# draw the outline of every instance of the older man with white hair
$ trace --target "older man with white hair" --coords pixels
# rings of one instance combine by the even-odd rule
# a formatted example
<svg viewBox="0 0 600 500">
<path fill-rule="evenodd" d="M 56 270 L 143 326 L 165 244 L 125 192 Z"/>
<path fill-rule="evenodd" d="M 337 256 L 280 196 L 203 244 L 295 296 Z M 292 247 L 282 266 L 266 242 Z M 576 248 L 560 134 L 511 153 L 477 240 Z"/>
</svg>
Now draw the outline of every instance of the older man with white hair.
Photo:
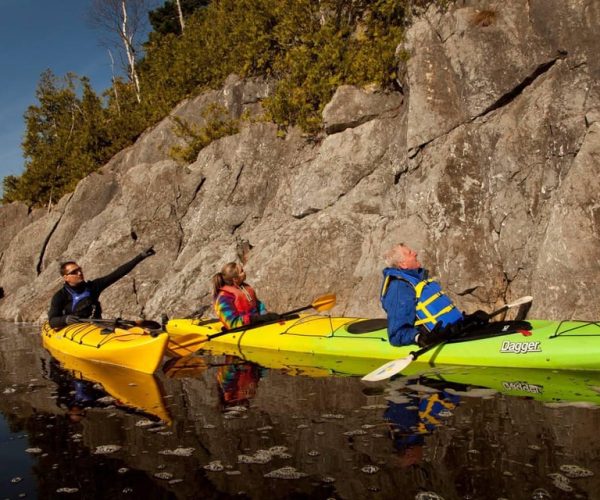
<svg viewBox="0 0 600 500">
<path fill-rule="evenodd" d="M 408 345 L 414 343 L 423 346 L 438 342 L 448 335 L 451 325 L 463 325 L 465 317 L 452 301 L 443 291 L 441 286 L 437 281 L 428 279 L 428 273 L 419 262 L 417 252 L 401 242 L 393 246 L 384 256 L 388 267 L 383 270 L 384 279 L 381 290 L 380 299 L 388 318 L 388 337 L 391 344 L 397 346 Z M 485 323 L 485 313 L 478 311 L 474 316 Z"/>
</svg>

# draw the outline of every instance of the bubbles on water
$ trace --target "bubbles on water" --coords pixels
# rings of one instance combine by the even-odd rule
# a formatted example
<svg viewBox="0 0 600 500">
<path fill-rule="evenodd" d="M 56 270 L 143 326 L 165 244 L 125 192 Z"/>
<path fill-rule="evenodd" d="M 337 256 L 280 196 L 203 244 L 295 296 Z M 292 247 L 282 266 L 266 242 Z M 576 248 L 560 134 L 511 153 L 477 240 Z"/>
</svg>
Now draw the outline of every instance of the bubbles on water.
<svg viewBox="0 0 600 500">
<path fill-rule="evenodd" d="M 255 429 L 259 432 L 263 432 L 268 431 L 273 429 L 273 427 L 269 425 L 268 425 Z"/>
<path fill-rule="evenodd" d="M 378 467 L 374 465 L 367 465 L 361 468 L 361 472 L 362 472 L 369 475 L 377 473 L 379 471 L 379 467 Z"/>
<path fill-rule="evenodd" d="M 188 448 L 179 447 L 173 450 L 167 449 L 159 451 L 158 453 L 162 455 L 166 455 L 179 456 L 188 457 L 192 455 L 195 450 L 196 449 L 192 447 Z"/>
<path fill-rule="evenodd" d="M 111 405 L 109 404 L 113 404 L 117 401 L 111 396 L 108 395 L 97 399 L 96 401 L 102 404 Z"/>
<path fill-rule="evenodd" d="M 434 492 L 428 491 L 424 491 L 426 492 L 420 492 L 415 496 L 415 500 L 444 500 L 444 498 L 436 493 Z"/>
<path fill-rule="evenodd" d="M 300 429 L 306 429 L 310 427 L 306 424 L 300 424 L 295 428 Z"/>
<path fill-rule="evenodd" d="M 163 480 L 170 480 L 173 478 L 173 474 L 168 472 L 158 472 L 154 474 L 154 476 L 155 478 Z"/>
<path fill-rule="evenodd" d="M 124 474 L 128 472 L 130 470 L 126 467 L 121 467 L 123 468 L 119 468 L 117 472 L 120 474 Z"/>
<path fill-rule="evenodd" d="M 224 472 L 226 473 L 224 474 L 232 476 L 241 475 L 241 471 L 237 470 L 230 470 Z"/>
<path fill-rule="evenodd" d="M 227 408 L 227 412 L 235 412 L 242 413 L 247 411 L 247 408 L 244 406 L 237 405 L 239 406 L 235 406 L 229 407 Z"/>
<path fill-rule="evenodd" d="M 329 414 L 325 414 L 321 415 L 322 418 L 329 419 L 344 419 L 345 417 L 344 415 L 340 414 L 333 414 L 327 413 Z"/>
<path fill-rule="evenodd" d="M 16 484 L 22 481 L 22 478 L 17 476 L 18 477 L 15 477 L 11 479 L 11 483 Z"/>
<path fill-rule="evenodd" d="M 16 389 L 12 387 L 7 387 L 9 388 L 4 389 L 3 394 L 12 394 L 16 392 Z"/>
<path fill-rule="evenodd" d="M 56 490 L 57 494 L 58 493 L 72 494 L 80 492 L 78 488 L 62 487 Z"/>
<path fill-rule="evenodd" d="M 539 488 L 533 491 L 532 495 L 531 500 L 551 500 L 552 497 L 548 491 L 542 488 Z"/>
<path fill-rule="evenodd" d="M 24 451 L 27 453 L 34 454 L 41 454 L 42 452 L 43 451 L 39 448 L 35 447 L 36 448 L 28 448 Z"/>
<path fill-rule="evenodd" d="M 122 493 L 127 494 L 129 494 L 133 492 L 133 489 L 129 487 L 125 487 L 127 488 L 123 488 Z"/>
<path fill-rule="evenodd" d="M 354 430 L 348 431 L 343 433 L 344 436 L 357 436 L 366 435 L 367 433 L 366 431 L 361 429 L 356 429 L 358 430 Z"/>
<path fill-rule="evenodd" d="M 216 427 L 215 425 L 211 424 L 206 424 L 201 428 L 206 429 L 215 429 Z"/>
<path fill-rule="evenodd" d="M 591 471 L 583 468 L 577 465 L 569 465 L 565 464 L 565 465 L 560 466 L 560 471 L 564 473 L 566 477 L 573 479 L 578 478 L 590 477 L 595 474 Z"/>
<path fill-rule="evenodd" d="M 155 424 L 156 423 L 151 420 L 147 419 L 142 419 L 138 421 L 137 421 L 135 425 L 137 427 L 145 428 L 148 427 L 154 426 Z"/>
<path fill-rule="evenodd" d="M 292 480 L 302 478 L 307 476 L 307 474 L 297 470 L 293 467 L 287 466 L 270 472 L 264 475 L 265 478 L 271 478 L 288 480 Z"/>
<path fill-rule="evenodd" d="M 319 456 L 320 454 L 320 452 L 316 450 L 309 450 L 307 454 L 312 457 Z"/>
<path fill-rule="evenodd" d="M 177 484 L 183 482 L 183 479 L 177 478 L 176 479 L 172 479 L 168 481 L 168 484 L 173 485 L 173 484 Z"/>
<path fill-rule="evenodd" d="M 122 447 L 118 445 L 114 445 L 110 444 L 108 445 L 103 445 L 96 447 L 96 449 L 91 453 L 96 454 L 111 454 L 121 449 Z"/>
<path fill-rule="evenodd" d="M 362 406 L 360 408 L 363 410 L 384 410 L 388 408 L 389 407 L 385 404 L 374 404 L 370 405 Z"/>
<path fill-rule="evenodd" d="M 245 463 L 264 464 L 270 462 L 272 459 L 272 455 L 265 450 L 258 450 L 255 454 L 251 455 L 238 455 L 238 463 Z"/>
<path fill-rule="evenodd" d="M 287 448 L 283 446 L 274 446 L 266 450 L 258 450 L 252 455 L 238 455 L 238 463 L 259 464 L 265 464 L 271 461 L 273 457 L 277 457 L 286 459 L 292 457 L 287 453 Z"/>
<path fill-rule="evenodd" d="M 542 449 L 541 446 L 533 444 L 531 445 L 529 445 L 528 448 L 535 451 L 538 451 Z"/>
<path fill-rule="evenodd" d="M 554 486 L 562 491 L 569 492 L 573 491 L 573 487 L 571 486 L 568 478 L 562 474 L 558 473 L 552 473 L 547 475 L 551 479 Z"/>
<path fill-rule="evenodd" d="M 219 460 L 217 460 L 211 462 L 203 467 L 206 470 L 213 472 L 220 472 L 224 470 L 225 468 Z"/>
</svg>

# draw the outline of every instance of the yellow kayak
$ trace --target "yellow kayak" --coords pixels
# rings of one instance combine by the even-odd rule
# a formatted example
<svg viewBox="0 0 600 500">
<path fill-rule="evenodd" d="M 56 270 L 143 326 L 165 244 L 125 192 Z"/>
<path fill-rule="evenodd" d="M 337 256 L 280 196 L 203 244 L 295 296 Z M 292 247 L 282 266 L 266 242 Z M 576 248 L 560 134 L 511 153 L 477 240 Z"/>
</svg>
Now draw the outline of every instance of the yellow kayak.
<svg viewBox="0 0 600 500">
<path fill-rule="evenodd" d="M 43 346 L 49 350 L 56 351 L 81 359 L 119 366 L 151 374 L 155 372 L 162 360 L 168 340 L 167 334 L 151 335 L 149 330 L 137 326 L 129 328 L 106 328 L 90 323 L 77 323 L 58 330 L 53 329 L 46 321 L 42 327 L 42 336 Z"/>
</svg>

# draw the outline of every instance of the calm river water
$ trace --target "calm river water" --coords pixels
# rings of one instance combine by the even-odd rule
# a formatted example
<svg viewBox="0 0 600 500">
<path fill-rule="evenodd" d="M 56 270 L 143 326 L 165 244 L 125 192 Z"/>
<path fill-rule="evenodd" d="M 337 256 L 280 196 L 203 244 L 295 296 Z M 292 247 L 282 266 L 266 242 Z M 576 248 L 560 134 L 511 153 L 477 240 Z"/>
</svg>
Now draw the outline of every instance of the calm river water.
<svg viewBox="0 0 600 500">
<path fill-rule="evenodd" d="M 264 366 L 225 355 L 199 355 L 183 362 L 168 361 L 155 377 L 91 364 L 59 365 L 41 346 L 38 326 L 0 324 L 0 498 L 142 498 L 365 499 L 600 499 L 600 375 L 499 370 L 428 370 L 423 375 L 366 385 L 356 376 L 345 376 L 343 364 L 338 370 L 309 368 L 262 361 Z"/>
</svg>

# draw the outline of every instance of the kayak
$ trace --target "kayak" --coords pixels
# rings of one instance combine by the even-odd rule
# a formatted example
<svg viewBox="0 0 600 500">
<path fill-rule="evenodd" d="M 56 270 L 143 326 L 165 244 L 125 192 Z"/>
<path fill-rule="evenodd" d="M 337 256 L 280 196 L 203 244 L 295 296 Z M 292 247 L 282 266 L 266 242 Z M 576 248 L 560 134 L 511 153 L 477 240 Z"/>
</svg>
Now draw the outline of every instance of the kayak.
<svg viewBox="0 0 600 500">
<path fill-rule="evenodd" d="M 42 336 L 43 346 L 49 350 L 56 351 L 81 359 L 118 366 L 151 374 L 157 369 L 162 360 L 169 337 L 165 334 L 151 335 L 148 330 L 141 327 L 121 328 L 106 328 L 90 323 L 77 323 L 58 330 L 52 329 L 47 321 L 42 327 Z"/>
<path fill-rule="evenodd" d="M 368 358 L 383 362 L 405 357 L 419 348 L 415 345 L 396 347 L 389 345 L 385 319 L 376 319 L 333 317 L 314 315 L 301 315 L 287 320 L 223 334 L 220 321 L 205 319 L 172 319 L 165 326 L 172 341 L 190 345 L 190 352 L 202 348 L 211 349 L 215 346 L 232 345 L 239 349 L 250 348 L 333 356 L 341 358 Z M 600 322 L 571 321 L 528 320 L 531 329 L 509 333 L 496 332 L 492 335 L 485 335 L 441 343 L 419 357 L 414 363 L 431 365 L 454 365 L 575 370 L 600 370 Z"/>
<path fill-rule="evenodd" d="M 98 363 L 69 355 L 50 347 L 46 346 L 51 356 L 57 360 L 62 368 L 67 371 L 70 376 L 77 380 L 84 380 L 102 385 L 104 391 L 116 400 L 114 404 L 157 417 L 166 424 L 171 424 L 172 419 L 165 405 L 161 387 L 154 375 L 145 373 L 120 366 Z"/>
<path fill-rule="evenodd" d="M 415 362 L 403 372 L 403 377 L 391 381 L 392 388 L 425 386 L 466 396 L 487 397 L 496 392 L 515 397 L 522 397 L 550 404 L 576 403 L 600 405 L 600 371 L 576 371 L 496 367 L 439 365 L 432 367 Z M 283 371 L 289 376 L 301 376 L 315 378 L 329 377 L 360 376 L 377 368 L 381 363 L 380 359 L 350 357 L 342 358 L 331 356 L 252 348 L 240 349 L 233 345 L 222 345 L 210 348 L 210 354 L 216 357 L 224 356 L 225 361 L 234 356 L 240 359 L 230 364 L 251 363 L 273 370 Z M 212 365 L 203 357 L 189 356 L 184 358 L 174 359 L 164 365 L 163 370 L 168 377 L 175 378 L 198 377 L 209 369 L 224 364 L 218 362 Z M 493 393 L 477 390 L 481 388 L 490 389 Z"/>
</svg>

